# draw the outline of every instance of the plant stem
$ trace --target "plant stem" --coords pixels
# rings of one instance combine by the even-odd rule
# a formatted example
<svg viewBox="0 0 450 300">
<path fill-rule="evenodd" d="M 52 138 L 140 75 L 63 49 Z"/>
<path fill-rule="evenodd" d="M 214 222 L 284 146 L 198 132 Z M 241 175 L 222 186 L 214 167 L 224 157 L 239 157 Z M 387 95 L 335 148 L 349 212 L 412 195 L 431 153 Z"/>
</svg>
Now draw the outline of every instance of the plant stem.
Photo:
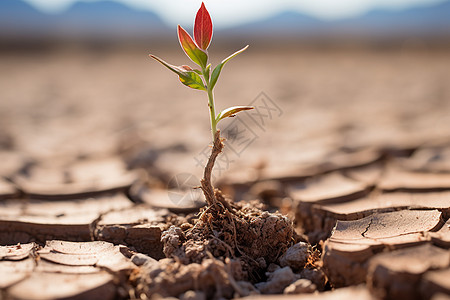
<svg viewBox="0 0 450 300">
<path fill-rule="evenodd" d="M 211 125 L 213 141 L 214 142 L 217 130 L 216 125 L 217 125 L 216 121 L 214 100 L 213 91 L 210 86 L 210 79 L 205 69 L 203 69 L 202 72 L 205 79 L 206 83 L 208 98 L 209 101 L 208 104 L 210 112 Z"/>
<path fill-rule="evenodd" d="M 209 158 L 205 167 L 203 179 L 202 177 L 201 182 L 201 188 L 205 196 L 207 204 L 211 206 L 217 205 L 217 198 L 216 200 L 214 189 L 211 182 L 211 176 L 215 161 L 217 157 L 222 151 L 224 145 L 220 137 L 220 131 L 217 131 L 214 138 L 211 154 Z"/>
<path fill-rule="evenodd" d="M 209 85 L 208 88 L 208 94 L 209 104 L 211 123 L 211 125 L 213 140 L 217 131 L 215 115 L 215 109 L 213 95 L 213 91 L 209 89 Z"/>
</svg>

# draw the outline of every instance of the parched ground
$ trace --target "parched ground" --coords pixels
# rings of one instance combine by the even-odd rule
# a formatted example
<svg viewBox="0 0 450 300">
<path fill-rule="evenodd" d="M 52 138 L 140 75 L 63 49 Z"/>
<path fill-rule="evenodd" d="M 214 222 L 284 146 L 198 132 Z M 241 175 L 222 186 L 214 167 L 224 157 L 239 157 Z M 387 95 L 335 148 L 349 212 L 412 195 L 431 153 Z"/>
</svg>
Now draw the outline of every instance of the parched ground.
<svg viewBox="0 0 450 300">
<path fill-rule="evenodd" d="M 320 250 L 321 257 L 317 266 L 327 277 L 324 293 L 301 296 L 307 299 L 341 299 L 348 296 L 363 299 L 448 299 L 450 292 L 450 59 L 449 51 L 404 48 L 371 50 L 355 49 L 322 50 L 290 49 L 266 50 L 251 48 L 225 66 L 216 89 L 217 108 L 222 109 L 232 105 L 255 105 L 256 111 L 225 121 L 221 126 L 226 148 L 215 169 L 215 181 L 231 199 L 244 201 L 258 199 L 272 210 L 280 210 L 293 220 L 299 234 Z M 201 176 L 211 138 L 206 96 L 182 86 L 172 74 L 146 56 L 151 52 L 174 64 L 187 64 L 181 50 L 169 51 L 149 45 L 147 49 L 100 48 L 90 51 L 70 48 L 57 50 L 0 54 L 0 299 L 97 299 L 131 298 L 140 296 L 132 282 L 142 265 L 164 257 L 161 235 L 175 217 L 194 212 L 202 205 L 200 191 L 191 189 Z M 300 271 L 287 263 L 293 275 L 280 284 L 279 293 L 316 291 L 298 287 L 305 283 Z M 236 50 L 230 46 L 226 49 L 210 49 L 214 64 Z M 176 296 L 192 297 L 209 295 L 183 292 Z"/>
</svg>

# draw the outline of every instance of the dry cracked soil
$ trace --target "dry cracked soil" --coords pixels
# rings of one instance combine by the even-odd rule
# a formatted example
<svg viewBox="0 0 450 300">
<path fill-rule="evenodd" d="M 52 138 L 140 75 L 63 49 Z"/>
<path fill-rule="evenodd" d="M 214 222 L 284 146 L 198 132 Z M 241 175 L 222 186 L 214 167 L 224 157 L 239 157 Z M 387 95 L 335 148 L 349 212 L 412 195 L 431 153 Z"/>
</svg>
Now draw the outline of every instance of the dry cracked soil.
<svg viewBox="0 0 450 300">
<path fill-rule="evenodd" d="M 252 48 L 225 69 L 216 92 L 218 107 L 252 104 L 256 110 L 221 124 L 226 146 L 214 169 L 214 185 L 222 190 L 233 211 L 206 208 L 198 185 L 209 150 L 210 137 L 206 96 L 179 85 L 175 77 L 147 58 L 148 49 L 99 48 L 93 50 L 66 48 L 41 51 L 7 52 L 0 54 L 0 284 L 0 299 L 216 299 L 245 297 L 251 299 L 450 299 L 450 57 L 448 50 L 395 48 L 391 49 L 273 49 L 265 51 Z M 182 53 L 160 48 L 152 53 L 182 65 Z M 229 46 L 211 51 L 213 57 L 221 57 L 234 50 Z"/>
</svg>

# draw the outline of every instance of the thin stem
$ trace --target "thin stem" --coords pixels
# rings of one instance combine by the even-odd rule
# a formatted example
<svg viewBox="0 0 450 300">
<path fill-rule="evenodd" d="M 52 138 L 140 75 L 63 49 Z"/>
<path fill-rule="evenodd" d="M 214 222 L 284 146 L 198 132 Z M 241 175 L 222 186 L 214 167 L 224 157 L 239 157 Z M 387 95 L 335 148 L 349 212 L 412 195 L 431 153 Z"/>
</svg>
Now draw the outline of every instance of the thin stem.
<svg viewBox="0 0 450 300">
<path fill-rule="evenodd" d="M 213 140 L 217 131 L 216 125 L 215 108 L 213 95 L 213 91 L 208 87 L 208 94 L 209 104 L 208 104 L 210 111 L 211 125 Z"/>
<path fill-rule="evenodd" d="M 210 112 L 211 127 L 212 131 L 213 142 L 214 142 L 217 130 L 216 125 L 218 124 L 216 123 L 215 108 L 213 92 L 212 88 L 210 86 L 210 78 L 207 73 L 205 69 L 202 70 L 202 71 L 204 79 L 205 79 L 208 97 L 208 105 Z"/>
</svg>

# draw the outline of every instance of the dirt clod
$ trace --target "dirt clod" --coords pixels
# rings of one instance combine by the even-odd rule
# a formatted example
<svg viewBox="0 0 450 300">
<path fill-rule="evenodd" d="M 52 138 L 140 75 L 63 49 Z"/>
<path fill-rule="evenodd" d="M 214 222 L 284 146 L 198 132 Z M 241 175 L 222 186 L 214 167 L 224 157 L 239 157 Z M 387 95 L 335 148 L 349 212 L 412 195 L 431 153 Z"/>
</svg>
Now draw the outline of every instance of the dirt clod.
<svg viewBox="0 0 450 300">
<path fill-rule="evenodd" d="M 166 297 L 191 297 L 189 291 L 200 291 L 209 299 L 222 297 L 231 298 L 234 292 L 227 269 L 228 267 L 222 262 L 216 259 L 212 258 L 205 259 L 201 264 L 197 263 L 192 263 L 185 265 L 174 259 L 165 258 L 154 264 L 147 264 L 143 266 L 138 277 L 137 291 L 139 295 L 144 295 L 150 298 L 155 295 Z M 199 297 L 201 293 L 194 296 Z"/>
<path fill-rule="evenodd" d="M 300 272 L 300 276 L 301 278 L 310 280 L 313 284 L 315 284 L 317 288 L 319 291 L 323 291 L 325 287 L 327 280 L 325 274 L 322 270 L 323 269 L 319 269 L 315 268 L 317 269 L 305 269 Z"/>
<path fill-rule="evenodd" d="M 316 291 L 317 289 L 316 285 L 311 282 L 310 280 L 306 279 L 299 279 L 285 288 L 283 294 L 295 294 L 308 293 L 312 293 Z"/>
<path fill-rule="evenodd" d="M 266 294 L 278 294 L 283 293 L 284 289 L 287 287 L 297 279 L 297 276 L 295 275 L 290 267 L 285 267 L 277 270 L 271 273 L 267 273 L 268 279 L 266 282 L 262 282 L 255 285 L 261 293 Z"/>
<path fill-rule="evenodd" d="M 288 249 L 285 254 L 282 255 L 279 260 L 281 267 L 289 266 L 292 270 L 297 271 L 303 269 L 307 262 L 310 255 L 310 250 L 311 246 L 304 242 L 299 242 Z"/>
<path fill-rule="evenodd" d="M 180 296 L 180 300 L 206 300 L 206 297 L 204 293 L 200 291 L 194 291 L 191 290 L 187 291 L 183 294 Z"/>
<path fill-rule="evenodd" d="M 131 260 L 135 265 L 140 266 L 141 266 L 147 263 L 152 263 L 156 262 L 156 260 L 144 254 L 140 253 L 135 253 L 131 258 Z"/>
</svg>

